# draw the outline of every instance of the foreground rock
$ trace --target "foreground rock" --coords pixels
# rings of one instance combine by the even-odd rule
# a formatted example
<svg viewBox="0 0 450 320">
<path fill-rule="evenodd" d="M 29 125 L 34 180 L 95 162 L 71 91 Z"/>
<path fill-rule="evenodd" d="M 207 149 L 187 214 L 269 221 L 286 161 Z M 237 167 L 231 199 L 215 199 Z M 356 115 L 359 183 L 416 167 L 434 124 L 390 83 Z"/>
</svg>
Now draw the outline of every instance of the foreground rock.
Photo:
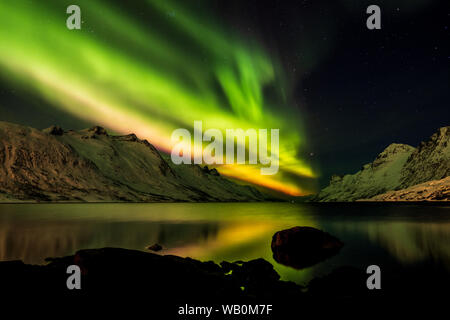
<svg viewBox="0 0 450 320">
<path fill-rule="evenodd" d="M 44 131 L 0 121 L 0 197 L 0 201 L 85 201 L 100 202 L 121 201 L 148 202 L 181 201 L 256 201 L 265 200 L 264 196 L 252 187 L 237 184 L 221 176 L 217 171 L 195 165 L 173 165 L 170 159 L 166 159 L 146 140 L 141 140 L 133 134 L 118 136 L 109 135 L 105 129 L 97 126 L 89 129 L 78 131 L 64 131 L 61 127 L 53 126 Z"/>
<path fill-rule="evenodd" d="M 25 308 L 36 301 L 51 314 L 55 307 L 70 304 L 66 312 L 72 312 L 92 305 L 106 312 L 113 312 L 118 307 L 126 307 L 129 313 L 141 305 L 152 319 L 159 314 L 161 319 L 178 319 L 178 309 L 187 305 L 193 306 L 215 306 L 219 308 L 223 304 L 255 305 L 268 304 L 273 306 L 274 316 L 266 319 L 288 319 L 310 307 L 316 312 L 325 308 L 333 313 L 338 309 L 355 307 L 355 303 L 366 302 L 372 307 L 374 303 L 393 301 L 398 306 L 399 301 L 404 300 L 409 307 L 414 298 L 423 303 L 427 298 L 435 303 L 440 299 L 447 300 L 449 283 L 448 270 L 441 268 L 423 266 L 419 269 L 411 268 L 402 269 L 400 273 L 392 273 L 383 269 L 382 290 L 368 290 L 366 286 L 367 275 L 365 271 L 366 266 L 359 268 L 341 266 L 328 274 L 312 280 L 306 288 L 291 282 L 281 281 L 279 276 L 271 264 L 263 259 L 257 259 L 246 262 L 223 262 L 219 265 L 212 262 L 201 262 L 197 260 L 168 255 L 164 256 L 140 251 L 115 248 L 80 250 L 75 255 L 58 258 L 47 259 L 48 265 L 27 265 L 20 261 L 0 262 L 0 292 L 4 309 L 8 307 L 11 300 L 20 301 Z M 78 265 L 81 271 L 81 290 L 69 290 L 66 284 L 70 275 L 66 271 L 69 265 Z M 212 319 L 222 318 L 219 314 Z"/>
<path fill-rule="evenodd" d="M 298 269 L 306 268 L 316 264 L 338 253 L 343 246 L 341 241 L 327 233 L 311 227 L 296 227 L 289 229 L 280 231 L 274 234 L 271 244 L 274 259 L 280 263 Z"/>
<path fill-rule="evenodd" d="M 422 143 L 416 148 L 402 144 L 391 144 L 371 163 L 364 165 L 360 171 L 352 175 L 348 174 L 343 176 L 333 176 L 328 187 L 324 188 L 312 201 L 353 201 L 361 199 L 369 199 L 389 191 L 394 191 L 406 189 L 419 184 L 434 180 L 440 180 L 450 175 L 450 127 L 443 127 L 430 137 L 428 141 Z M 394 196 L 391 201 L 396 201 Z M 415 196 L 411 200 L 416 201 Z"/>
<path fill-rule="evenodd" d="M 274 270 L 272 265 L 263 259 L 259 259 L 246 262 L 232 263 L 224 262 L 220 265 L 210 262 L 202 262 L 192 259 L 168 255 L 164 256 L 145 252 L 115 248 L 79 250 L 75 255 L 61 258 L 47 258 L 48 264 L 43 266 L 26 265 L 19 261 L 5 262 L 0 262 L 0 290 L 2 294 L 14 292 L 23 293 L 35 293 L 55 295 L 74 295 L 78 294 L 95 297 L 102 295 L 135 296 L 142 296 L 150 301 L 180 303 L 199 301 L 203 303 L 212 302 L 225 302 L 232 298 L 236 301 L 263 299 L 293 298 L 302 296 L 301 287 L 291 282 L 280 281 L 279 276 Z M 82 273 L 81 284 L 82 290 L 68 290 L 66 286 L 68 275 L 66 271 L 68 266 L 73 264 L 78 265 Z"/>
</svg>

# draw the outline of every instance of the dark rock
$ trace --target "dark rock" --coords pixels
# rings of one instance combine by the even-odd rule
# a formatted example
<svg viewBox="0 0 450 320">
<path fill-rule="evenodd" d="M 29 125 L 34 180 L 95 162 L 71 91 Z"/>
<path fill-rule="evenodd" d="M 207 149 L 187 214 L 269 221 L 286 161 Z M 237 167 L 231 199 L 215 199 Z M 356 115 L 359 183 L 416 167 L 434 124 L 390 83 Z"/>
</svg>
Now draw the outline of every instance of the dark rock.
<svg viewBox="0 0 450 320">
<path fill-rule="evenodd" d="M 209 169 L 208 166 L 205 166 L 201 168 L 201 171 L 207 174 L 209 174 L 215 176 L 220 176 L 219 171 L 218 173 L 217 169 L 213 168 L 214 169 Z"/>
<path fill-rule="evenodd" d="M 43 132 L 47 133 L 51 135 L 52 135 L 62 136 L 64 133 L 64 131 L 60 126 L 56 126 L 54 125 L 50 127 L 43 130 Z"/>
<path fill-rule="evenodd" d="M 123 141 L 129 141 L 134 142 L 139 140 L 137 136 L 133 133 L 130 134 L 116 137 L 115 138 L 116 140 Z"/>
<path fill-rule="evenodd" d="M 158 305 L 168 301 L 172 304 L 191 302 L 203 303 L 229 301 L 261 301 L 256 299 L 267 298 L 271 303 L 275 299 L 297 299 L 302 295 L 301 287 L 290 282 L 280 281 L 271 264 L 262 259 L 236 263 L 223 263 L 222 267 L 212 262 L 203 262 L 189 258 L 116 248 L 82 249 L 72 256 L 47 260 L 48 265 L 38 266 L 28 265 L 21 262 L 0 262 L 0 293 L 18 292 L 37 293 L 41 296 L 48 294 L 52 296 L 82 294 L 88 297 L 124 296 L 129 297 L 145 297 L 147 302 L 156 301 Z M 67 267 L 74 264 L 80 266 L 82 290 L 69 291 L 66 286 L 67 274 Z"/>
<path fill-rule="evenodd" d="M 106 130 L 102 127 L 98 126 L 95 126 L 91 128 L 87 131 L 94 133 L 92 134 L 101 135 L 106 135 L 106 136 L 108 135 Z"/>
<path fill-rule="evenodd" d="M 156 243 L 157 244 L 154 244 L 150 246 L 147 247 L 148 250 L 154 251 L 156 252 L 161 250 L 164 248 L 161 245 Z"/>
<path fill-rule="evenodd" d="M 316 264 L 338 253 L 344 244 L 341 241 L 327 233 L 311 227 L 296 227 L 289 229 L 280 231 L 274 234 L 271 245 L 274 259 L 278 262 L 284 265 L 290 266 L 297 269 L 305 268 Z"/>
<path fill-rule="evenodd" d="M 254 283 L 255 285 L 265 281 L 276 281 L 280 279 L 280 277 L 271 264 L 265 260 L 261 258 L 244 263 L 245 262 L 241 262 L 235 264 L 234 272 L 234 276 L 241 279 L 246 279 Z M 247 275 L 251 275 L 250 279 Z"/>
<path fill-rule="evenodd" d="M 214 176 L 220 176 L 219 171 L 218 173 L 217 169 L 214 168 L 210 170 L 210 174 Z"/>
<path fill-rule="evenodd" d="M 202 166 L 202 170 L 203 172 L 208 174 L 209 172 L 210 174 L 210 168 L 209 170 L 208 166 L 204 166 L 203 168 Z"/>
</svg>

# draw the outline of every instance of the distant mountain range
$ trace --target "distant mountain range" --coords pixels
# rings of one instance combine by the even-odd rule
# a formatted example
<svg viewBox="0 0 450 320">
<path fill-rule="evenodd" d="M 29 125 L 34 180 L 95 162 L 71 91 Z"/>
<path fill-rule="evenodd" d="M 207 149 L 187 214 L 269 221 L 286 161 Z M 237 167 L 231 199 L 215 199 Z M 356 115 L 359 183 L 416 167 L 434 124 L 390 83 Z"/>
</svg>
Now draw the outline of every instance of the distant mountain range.
<svg viewBox="0 0 450 320">
<path fill-rule="evenodd" d="M 101 127 L 97 126 L 80 131 L 68 130 L 55 126 L 42 130 L 0 121 L 0 202 L 43 201 L 69 202 L 73 201 L 92 202 L 105 202 L 128 201 L 136 202 L 211 201 L 260 201 L 269 200 L 268 196 L 249 186 L 238 184 L 221 176 L 217 170 L 197 165 L 174 165 L 167 155 L 162 154 L 146 140 L 141 140 L 133 134 L 125 135 L 110 135 Z M 443 127 L 416 148 L 408 145 L 393 143 L 380 153 L 372 163 L 364 165 L 359 172 L 342 176 L 334 175 L 331 179 L 330 184 L 310 200 L 319 202 L 342 201 L 450 201 L 450 127 Z"/>
<path fill-rule="evenodd" d="M 331 179 L 330 184 L 314 197 L 312 201 L 354 201 L 362 199 L 374 201 L 446 201 L 450 200 L 450 177 L 450 127 L 442 127 L 427 141 L 422 143 L 416 148 L 403 144 L 391 144 L 371 163 L 364 165 L 361 170 L 354 174 L 349 174 L 342 176 L 334 175 Z"/>
<path fill-rule="evenodd" d="M 251 186 L 240 185 L 221 176 L 216 170 L 196 165 L 175 165 L 159 153 L 157 149 L 146 140 L 141 140 L 133 134 L 117 136 L 108 134 L 104 129 L 98 126 L 80 131 L 64 130 L 56 125 L 42 131 L 32 128 L 0 121 L 0 202 L 29 201 L 90 201 L 94 202 L 127 201 L 165 202 L 178 201 L 262 201 L 267 197 Z"/>
</svg>

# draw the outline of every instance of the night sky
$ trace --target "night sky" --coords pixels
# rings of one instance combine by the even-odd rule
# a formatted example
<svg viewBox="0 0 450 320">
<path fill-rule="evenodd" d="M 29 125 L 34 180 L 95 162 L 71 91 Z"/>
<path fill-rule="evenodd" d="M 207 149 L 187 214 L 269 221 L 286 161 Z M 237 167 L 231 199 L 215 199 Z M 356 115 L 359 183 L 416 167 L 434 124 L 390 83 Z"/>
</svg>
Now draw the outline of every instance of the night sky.
<svg viewBox="0 0 450 320">
<path fill-rule="evenodd" d="M 326 185 L 332 173 L 344 174 L 356 172 L 366 163 L 373 161 L 377 154 L 392 142 L 404 143 L 415 146 L 435 132 L 438 127 L 450 125 L 450 34 L 448 28 L 450 20 L 450 3 L 446 1 L 424 1 L 245 1 L 245 9 L 236 4 L 227 10 L 227 19 L 238 21 L 242 31 L 262 35 L 267 46 L 279 54 L 295 85 L 293 91 L 296 103 L 305 115 L 309 148 L 299 151 L 313 158 L 321 173 L 320 184 Z M 371 4 L 379 4 L 382 14 L 382 30 L 367 30 L 365 23 L 367 18 L 366 9 Z"/>
<path fill-rule="evenodd" d="M 405 143 L 415 146 L 442 126 L 450 125 L 450 52 L 448 24 L 450 13 L 448 1 L 427 0 L 405 1 L 270 1 L 266 0 L 188 1 L 137 1 L 125 4 L 121 1 L 50 1 L 40 7 L 40 2 L 7 0 L 0 3 L 0 119 L 41 128 L 57 123 L 66 128 L 80 129 L 95 124 L 100 124 L 115 132 L 127 133 L 132 130 L 164 151 L 168 149 L 167 137 L 174 128 L 192 125 L 192 119 L 202 119 L 212 127 L 280 127 L 280 173 L 276 179 L 258 181 L 250 169 L 245 180 L 295 194 L 308 193 L 327 183 L 331 174 L 354 173 L 392 142 Z M 84 24 L 81 31 L 68 31 L 65 27 L 65 8 L 70 4 L 80 4 Z M 366 8 L 372 4 L 380 5 L 382 14 L 382 30 L 366 29 Z M 231 177 L 244 176 L 243 171 L 222 170 Z"/>
</svg>

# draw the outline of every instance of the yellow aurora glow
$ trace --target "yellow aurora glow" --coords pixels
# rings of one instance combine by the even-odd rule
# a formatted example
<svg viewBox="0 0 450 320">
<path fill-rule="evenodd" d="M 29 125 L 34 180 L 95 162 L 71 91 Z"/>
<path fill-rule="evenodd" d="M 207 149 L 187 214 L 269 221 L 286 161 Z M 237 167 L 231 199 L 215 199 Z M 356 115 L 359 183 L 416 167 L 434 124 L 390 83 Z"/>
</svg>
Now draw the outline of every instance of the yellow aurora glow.
<svg viewBox="0 0 450 320">
<path fill-rule="evenodd" d="M 141 138 L 147 139 L 161 151 L 168 152 L 172 149 L 171 132 L 180 127 L 191 129 L 195 120 L 202 120 L 205 129 L 254 128 L 280 129 L 279 174 L 272 176 L 261 175 L 258 165 L 226 165 L 217 168 L 222 174 L 292 195 L 304 195 L 301 179 L 316 177 L 310 166 L 297 156 L 297 152 L 305 143 L 298 112 L 283 110 L 289 103 L 282 85 L 280 63 L 274 59 L 257 43 L 230 34 L 201 14 L 194 14 L 170 1 L 146 1 L 150 26 L 113 6 L 102 1 L 76 1 L 81 8 L 83 24 L 81 30 L 68 30 L 65 25 L 65 9 L 72 1 L 57 1 L 35 2 L 5 0 L 0 3 L 0 65 L 5 79 L 46 100 L 51 106 L 60 108 L 71 115 L 108 128 L 119 133 L 133 132 Z M 264 93 L 267 88 L 272 88 L 279 94 L 276 100 L 267 98 Z M 159 20 L 159 24 L 151 25 L 152 17 Z"/>
</svg>

